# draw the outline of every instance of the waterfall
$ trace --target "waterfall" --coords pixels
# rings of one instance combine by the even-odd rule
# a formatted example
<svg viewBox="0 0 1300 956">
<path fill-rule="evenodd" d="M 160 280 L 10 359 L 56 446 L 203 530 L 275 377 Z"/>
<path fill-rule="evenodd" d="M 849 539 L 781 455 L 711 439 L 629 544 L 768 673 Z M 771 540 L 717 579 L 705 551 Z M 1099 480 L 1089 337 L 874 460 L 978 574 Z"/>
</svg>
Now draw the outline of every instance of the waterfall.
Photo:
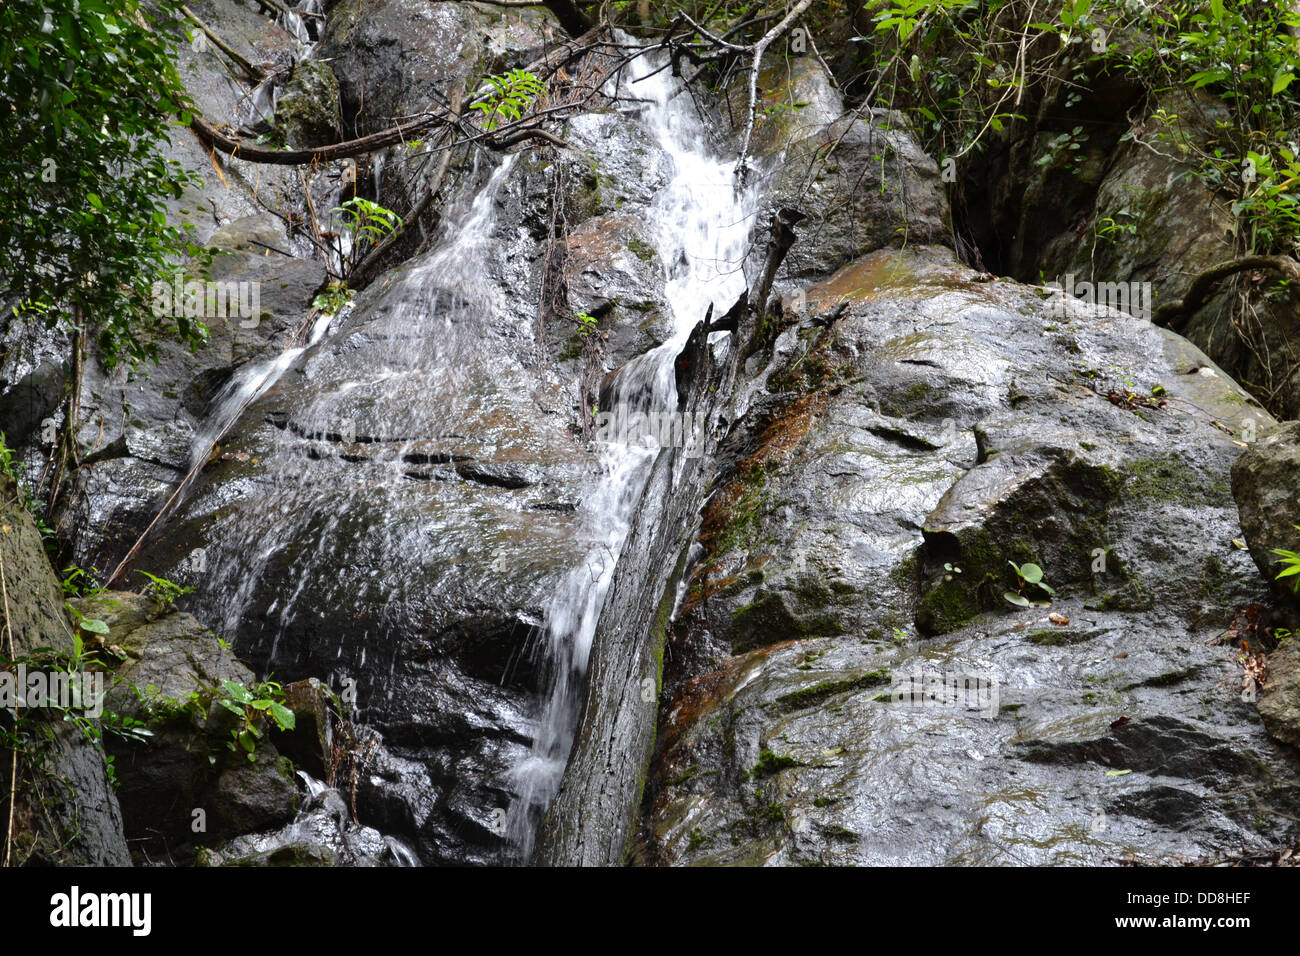
<svg viewBox="0 0 1300 956">
<path fill-rule="evenodd" d="M 667 277 L 665 292 L 673 319 L 674 335 L 660 346 L 628 363 L 617 373 L 612 390 L 615 410 L 622 404 L 623 421 L 644 414 L 652 422 L 677 412 L 674 360 L 711 303 L 725 310 L 747 287 L 743 271 L 755 203 L 752 190 L 738 189 L 733 174 L 734 163 L 711 153 L 707 132 L 675 78 L 644 56 L 628 66 L 622 91 L 645 102 L 639 117 L 672 161 L 672 179 L 652 203 L 647 222 Z M 530 857 L 536 826 L 561 784 L 581 713 L 588 660 L 601 612 L 635 509 L 659 446 L 653 441 L 646 445 L 641 434 L 622 434 L 602 445 L 603 479 L 596 494 L 583 503 L 582 512 L 598 545 L 558 588 L 546 609 L 542 647 L 548 680 L 530 756 L 511 771 L 515 796 L 507 818 L 507 833 L 520 859 Z M 658 437 L 684 434 L 690 425 L 676 422 L 676 429 L 658 429 Z"/>
<path fill-rule="evenodd" d="M 205 530 L 204 586 L 195 597 L 196 613 L 211 626 L 230 634 L 240 633 L 259 579 L 303 529 L 310 527 L 317 547 L 293 555 L 289 576 L 298 586 L 276 596 L 266 622 L 273 635 L 268 655 L 274 660 L 283 631 L 301 615 L 310 620 L 321 613 L 301 593 L 322 562 L 349 548 L 348 521 L 367 504 L 381 513 L 394 513 L 393 501 L 411 489 L 406 458 L 416 441 L 451 431 L 469 402 L 477 341 L 473 330 L 463 328 L 467 314 L 494 315 L 503 310 L 502 293 L 486 276 L 487 249 L 497 222 L 497 200 L 516 160 L 508 156 L 494 168 L 483 186 L 448 209 L 444 232 L 432 251 L 400 277 L 391 307 L 369 325 L 367 334 L 392 342 L 381 363 L 354 366 L 296 411 L 292 428 L 283 430 L 259 463 L 262 472 L 249 486 L 241 507 L 216 514 Z M 197 460 L 229 428 L 239 411 L 270 390 L 291 367 L 297 375 L 311 377 L 321 349 L 344 348 L 329 331 L 348 324 L 323 315 L 314 322 L 308 343 L 246 367 L 227 385 L 198 434 L 193 453 Z M 390 599 L 405 587 L 399 567 L 390 575 L 372 571 L 364 583 Z M 381 524 L 368 530 L 377 538 L 367 546 L 390 555 L 401 553 L 391 530 Z M 360 582 L 337 581 L 329 597 L 341 606 L 358 600 Z M 339 447 L 364 447 L 368 453 L 364 470 L 337 458 Z M 430 401 L 430 383 L 435 376 L 450 398 L 444 403 Z M 383 414 L 366 414 L 379 402 Z M 305 470 L 304 457 L 315 463 Z"/>
</svg>

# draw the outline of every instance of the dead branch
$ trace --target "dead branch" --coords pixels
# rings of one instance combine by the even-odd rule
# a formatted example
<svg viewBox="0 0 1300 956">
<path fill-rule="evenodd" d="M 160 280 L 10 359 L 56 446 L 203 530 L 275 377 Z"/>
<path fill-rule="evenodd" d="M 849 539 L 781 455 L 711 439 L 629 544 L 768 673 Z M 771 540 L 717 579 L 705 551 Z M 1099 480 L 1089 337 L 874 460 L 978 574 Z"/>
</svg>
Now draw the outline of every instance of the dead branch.
<svg viewBox="0 0 1300 956">
<path fill-rule="evenodd" d="M 196 25 L 218 49 L 239 66 L 254 83 L 261 83 L 265 78 L 265 72 L 255 66 L 237 52 L 203 21 L 186 6 L 182 5 L 180 9 L 184 15 Z"/>
<path fill-rule="evenodd" d="M 1245 271 L 1259 270 L 1275 272 L 1292 281 L 1300 281 L 1300 262 L 1285 256 L 1268 256 L 1254 255 L 1227 261 L 1206 270 L 1195 277 L 1183 298 L 1166 303 L 1156 308 L 1152 318 L 1153 323 L 1181 332 L 1196 312 L 1205 305 L 1216 287 L 1223 279 Z"/>
</svg>

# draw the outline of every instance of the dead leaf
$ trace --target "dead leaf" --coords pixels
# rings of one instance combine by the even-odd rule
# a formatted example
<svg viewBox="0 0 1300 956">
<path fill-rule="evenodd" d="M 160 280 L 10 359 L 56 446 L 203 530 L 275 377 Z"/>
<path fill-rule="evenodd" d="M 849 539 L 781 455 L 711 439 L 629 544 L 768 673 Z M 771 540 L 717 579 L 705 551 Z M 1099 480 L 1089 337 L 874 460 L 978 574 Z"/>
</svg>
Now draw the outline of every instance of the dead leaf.
<svg viewBox="0 0 1300 956">
<path fill-rule="evenodd" d="M 1069 618 L 1061 614 L 1055 612 L 1051 612 L 1048 617 L 1051 623 L 1061 626 L 1069 625 Z"/>
</svg>

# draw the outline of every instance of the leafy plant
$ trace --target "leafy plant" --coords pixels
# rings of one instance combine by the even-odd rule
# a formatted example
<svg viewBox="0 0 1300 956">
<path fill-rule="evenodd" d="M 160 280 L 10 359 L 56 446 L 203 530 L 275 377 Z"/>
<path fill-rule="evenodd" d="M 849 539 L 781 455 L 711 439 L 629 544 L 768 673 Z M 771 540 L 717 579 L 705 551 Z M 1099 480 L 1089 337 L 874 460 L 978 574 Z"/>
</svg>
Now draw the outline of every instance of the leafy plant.
<svg viewBox="0 0 1300 956">
<path fill-rule="evenodd" d="M 156 355 L 160 335 L 174 335 L 195 348 L 206 339 L 206 328 L 194 317 L 154 314 L 152 285 L 186 259 L 196 271 L 204 272 L 212 254 L 194 241 L 192 226 L 169 223 L 166 204 L 202 181 L 162 153 L 177 126 L 189 126 L 192 106 L 176 68 L 176 46 L 186 37 L 181 0 L 25 0 L 0 4 L 0 152 L 9 171 L 0 182 L 0 300 L 19 302 L 18 313 L 97 340 L 103 362 L 110 367 L 124 359 L 133 364 Z"/>
<path fill-rule="evenodd" d="M 217 697 L 217 704 L 240 717 L 240 724 L 232 730 L 232 741 L 227 744 L 232 751 L 243 750 L 250 762 L 255 760 L 256 741 L 261 738 L 264 717 L 268 716 L 280 730 L 292 730 L 295 725 L 295 714 L 281 702 L 284 695 L 280 684 L 268 681 L 251 688 L 237 681 L 223 680 L 220 686 L 224 696 Z"/>
<path fill-rule="evenodd" d="M 382 242 L 402 227 L 403 220 L 397 213 L 378 204 L 360 197 L 355 197 L 330 210 L 339 215 L 342 227 L 351 237 L 350 248 L 346 256 L 340 254 L 345 275 L 350 272 L 366 251 Z M 335 284 L 342 292 L 347 293 L 346 285 L 340 281 Z"/>
<path fill-rule="evenodd" d="M 1017 607 L 1049 607 L 1051 602 L 1040 598 L 1032 598 L 1026 595 L 1027 590 L 1031 593 L 1036 590 L 1050 596 L 1056 593 L 1043 579 L 1045 573 L 1037 564 L 1029 563 L 1018 565 L 1012 561 L 1008 561 L 1017 575 L 1017 591 L 1004 592 L 1004 599 Z"/>
<path fill-rule="evenodd" d="M 142 570 L 137 570 L 139 574 L 147 578 L 149 582 L 145 589 L 145 593 L 153 599 L 158 606 L 165 607 L 172 605 L 178 598 L 194 592 L 194 586 L 182 586 L 163 578 Z"/>
<path fill-rule="evenodd" d="M 8 476 L 15 484 L 21 504 L 31 517 L 42 537 L 47 551 L 52 551 L 55 543 L 55 531 L 44 521 L 44 504 L 32 494 L 25 480 L 25 467 L 23 463 L 15 459 L 12 451 L 7 445 L 4 432 L 0 431 L 0 472 Z"/>
<path fill-rule="evenodd" d="M 490 87 L 485 98 L 471 103 L 469 107 L 482 113 L 482 127 L 490 131 L 496 129 L 502 120 L 511 123 L 518 121 L 537 99 L 545 95 L 547 91 L 544 83 L 532 72 L 520 69 L 516 69 L 503 74 L 486 76 L 482 82 Z"/>
<path fill-rule="evenodd" d="M 597 318 L 585 312 L 576 314 L 575 318 L 579 324 L 578 326 L 579 334 L 584 338 L 596 331 L 598 327 L 599 321 Z"/>
<path fill-rule="evenodd" d="M 315 297 L 312 304 L 314 308 L 328 315 L 336 315 L 352 298 L 354 294 L 348 287 L 345 281 L 331 281 L 323 291 Z"/>
<path fill-rule="evenodd" d="M 1294 592 L 1300 593 L 1300 556 L 1297 552 L 1285 549 L 1272 549 L 1272 553 L 1278 555 L 1281 559 L 1280 563 L 1284 568 L 1275 577 L 1275 581 L 1287 577 L 1292 577 L 1291 584 Z M 1300 532 L 1300 525 L 1295 525 L 1295 529 Z"/>
<path fill-rule="evenodd" d="M 60 580 L 61 589 L 65 597 L 90 596 L 101 594 L 106 590 L 101 583 L 98 569 L 93 568 L 87 569 L 75 565 L 63 569 L 63 576 Z"/>
</svg>

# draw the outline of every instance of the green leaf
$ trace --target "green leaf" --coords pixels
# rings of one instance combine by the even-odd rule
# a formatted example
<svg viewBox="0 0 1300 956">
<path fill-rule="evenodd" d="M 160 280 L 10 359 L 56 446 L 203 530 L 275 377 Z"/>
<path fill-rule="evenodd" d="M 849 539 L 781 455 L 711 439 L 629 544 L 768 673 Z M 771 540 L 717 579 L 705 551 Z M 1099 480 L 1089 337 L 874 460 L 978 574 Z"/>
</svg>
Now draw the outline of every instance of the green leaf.
<svg viewBox="0 0 1300 956">
<path fill-rule="evenodd" d="M 293 711 L 278 702 L 273 702 L 270 709 L 270 714 L 273 719 L 281 730 L 294 730 L 296 723 L 296 719 Z"/>
<path fill-rule="evenodd" d="M 1021 576 L 1027 583 L 1034 584 L 1038 584 L 1043 579 L 1043 571 L 1038 565 L 1031 563 L 1027 563 L 1019 567 L 1019 572 Z"/>
<path fill-rule="evenodd" d="M 82 629 L 92 633 L 104 635 L 109 633 L 109 625 L 104 621 L 99 619 L 83 618 L 79 622 Z"/>
<path fill-rule="evenodd" d="M 1009 602 L 1014 605 L 1022 607 L 1028 607 L 1032 605 L 1029 599 L 1017 593 L 1008 591 L 1003 593 L 1004 598 Z"/>
<path fill-rule="evenodd" d="M 1126 775 L 1132 773 L 1132 769 L 1124 769 L 1122 770 L 1111 770 L 1106 772 L 1106 776 L 1111 777 L 1116 777 Z"/>
<path fill-rule="evenodd" d="M 1272 94 L 1275 95 L 1287 89 L 1287 88 L 1296 77 L 1293 73 L 1281 70 L 1273 77 L 1272 88 Z"/>
<path fill-rule="evenodd" d="M 222 687 L 230 697 L 239 702 L 245 704 L 250 704 L 254 699 L 251 693 L 243 684 L 233 681 L 227 679 L 222 681 Z"/>
</svg>

